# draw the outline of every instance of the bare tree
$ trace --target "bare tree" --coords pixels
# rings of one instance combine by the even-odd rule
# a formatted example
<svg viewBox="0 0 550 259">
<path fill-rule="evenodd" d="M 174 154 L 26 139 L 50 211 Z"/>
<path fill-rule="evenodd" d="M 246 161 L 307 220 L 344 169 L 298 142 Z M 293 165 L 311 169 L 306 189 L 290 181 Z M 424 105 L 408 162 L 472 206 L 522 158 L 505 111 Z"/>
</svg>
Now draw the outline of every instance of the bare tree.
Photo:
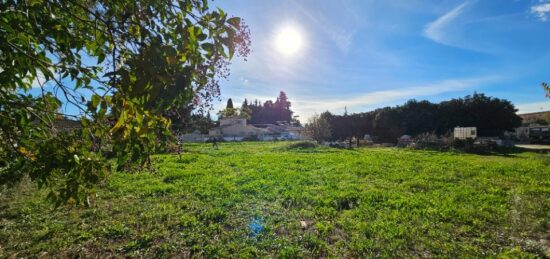
<svg viewBox="0 0 550 259">
<path fill-rule="evenodd" d="M 329 139 L 331 135 L 331 131 L 329 122 L 324 118 L 316 114 L 314 116 L 310 118 L 308 122 L 305 126 L 305 130 L 307 135 L 319 143 L 323 142 L 325 140 Z"/>
</svg>

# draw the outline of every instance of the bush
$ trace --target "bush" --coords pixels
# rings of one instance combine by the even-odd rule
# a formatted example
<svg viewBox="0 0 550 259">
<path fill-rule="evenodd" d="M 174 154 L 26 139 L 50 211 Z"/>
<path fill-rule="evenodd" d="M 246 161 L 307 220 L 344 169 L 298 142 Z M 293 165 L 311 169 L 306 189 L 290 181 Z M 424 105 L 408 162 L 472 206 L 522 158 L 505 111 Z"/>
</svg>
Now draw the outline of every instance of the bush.
<svg viewBox="0 0 550 259">
<path fill-rule="evenodd" d="M 256 135 L 248 135 L 244 137 L 243 140 L 244 141 L 259 141 L 259 137 Z"/>
<path fill-rule="evenodd" d="M 287 149 L 305 149 L 314 148 L 318 147 L 318 145 L 312 142 L 305 141 L 301 141 L 301 142 L 294 143 L 287 146 Z"/>
<path fill-rule="evenodd" d="M 445 138 L 441 138 L 436 135 L 437 134 L 431 133 L 424 133 L 417 135 L 413 140 L 413 144 L 410 146 L 417 149 L 444 150 L 448 150 L 451 146 L 449 139 Z"/>
<path fill-rule="evenodd" d="M 161 149 L 161 153 L 174 154 L 179 154 L 182 152 L 182 148 L 180 143 L 179 142 L 175 140 L 170 140 L 172 141 L 167 141 L 166 145 L 162 151 Z"/>
</svg>

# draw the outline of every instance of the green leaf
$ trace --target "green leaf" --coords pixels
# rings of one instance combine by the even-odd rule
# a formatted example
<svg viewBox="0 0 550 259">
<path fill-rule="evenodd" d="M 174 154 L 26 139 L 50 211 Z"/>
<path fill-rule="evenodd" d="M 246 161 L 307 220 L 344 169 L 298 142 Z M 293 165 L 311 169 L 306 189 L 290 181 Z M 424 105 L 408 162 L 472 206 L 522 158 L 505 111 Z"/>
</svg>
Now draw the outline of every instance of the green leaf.
<svg viewBox="0 0 550 259">
<path fill-rule="evenodd" d="M 99 64 L 103 62 L 106 56 L 103 52 L 102 52 L 98 54 L 97 64 Z"/>
<path fill-rule="evenodd" d="M 237 17 L 233 17 L 227 20 L 227 22 L 233 26 L 238 29 L 240 28 L 241 20 L 241 18 Z"/>
<path fill-rule="evenodd" d="M 96 108 L 99 104 L 101 100 L 100 96 L 94 94 L 93 96 L 92 94 L 91 102 L 93 107 Z"/>
</svg>

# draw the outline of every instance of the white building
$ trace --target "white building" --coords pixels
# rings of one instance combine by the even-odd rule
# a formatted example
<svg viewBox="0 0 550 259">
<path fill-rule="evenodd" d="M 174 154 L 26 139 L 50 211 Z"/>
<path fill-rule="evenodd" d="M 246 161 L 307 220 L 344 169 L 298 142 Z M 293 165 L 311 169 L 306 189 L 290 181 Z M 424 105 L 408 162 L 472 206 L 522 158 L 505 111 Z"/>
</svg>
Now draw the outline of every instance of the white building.
<svg viewBox="0 0 550 259">
<path fill-rule="evenodd" d="M 269 124 L 247 125 L 246 119 L 237 117 L 230 117 L 228 118 L 224 118 L 220 120 L 220 126 L 209 130 L 209 136 L 216 137 L 221 137 L 228 141 L 240 141 L 244 139 L 271 140 L 277 139 L 282 140 L 294 140 L 303 139 L 303 127 L 298 127 L 285 124 L 278 125 L 274 124 Z"/>
</svg>

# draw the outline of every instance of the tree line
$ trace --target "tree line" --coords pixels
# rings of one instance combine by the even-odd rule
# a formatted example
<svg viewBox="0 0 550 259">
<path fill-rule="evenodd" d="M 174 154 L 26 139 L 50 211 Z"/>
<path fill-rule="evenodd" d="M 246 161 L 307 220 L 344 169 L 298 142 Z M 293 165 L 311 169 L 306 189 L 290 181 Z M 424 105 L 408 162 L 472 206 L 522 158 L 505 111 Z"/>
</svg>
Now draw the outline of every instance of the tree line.
<svg viewBox="0 0 550 259">
<path fill-rule="evenodd" d="M 499 136 L 505 131 L 511 131 L 521 125 L 521 118 L 516 114 L 517 110 L 511 102 L 507 100 L 487 96 L 480 93 L 475 93 L 464 97 L 436 103 L 425 101 L 410 100 L 401 106 L 379 108 L 373 111 L 353 114 L 336 115 L 327 111 L 321 114 L 318 118 L 326 121 L 330 128 L 330 134 L 326 134 L 326 140 L 343 140 L 354 137 L 361 138 L 367 134 L 375 136 L 382 142 L 396 142 L 399 137 L 405 134 L 413 136 L 423 133 L 434 133 L 438 135 L 449 135 L 454 127 L 477 127 L 479 136 Z"/>
<path fill-rule="evenodd" d="M 240 108 L 235 108 L 231 98 L 228 99 L 226 108 L 218 113 L 219 118 L 237 116 L 245 118 L 249 124 L 275 124 L 279 122 L 284 122 L 296 124 L 300 124 L 293 115 L 294 112 L 291 109 L 291 103 L 284 91 L 281 90 L 275 102 L 268 100 L 263 103 L 257 100 L 253 102 L 249 103 L 247 99 L 244 100 Z"/>
</svg>

